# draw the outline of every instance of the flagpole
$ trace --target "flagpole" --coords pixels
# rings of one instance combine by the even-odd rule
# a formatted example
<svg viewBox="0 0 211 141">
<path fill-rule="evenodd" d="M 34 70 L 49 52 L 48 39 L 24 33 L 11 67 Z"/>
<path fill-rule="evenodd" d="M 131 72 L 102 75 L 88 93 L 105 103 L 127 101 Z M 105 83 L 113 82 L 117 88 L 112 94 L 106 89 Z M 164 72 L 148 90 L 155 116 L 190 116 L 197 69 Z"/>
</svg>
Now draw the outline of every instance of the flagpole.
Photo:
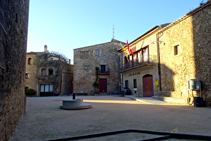
<svg viewBox="0 0 211 141">
<path fill-rule="evenodd" d="M 127 45 L 127 49 L 129 54 L 128 56 L 130 57 L 130 52 L 128 47 L 129 45 L 128 44 L 128 40 L 126 36 Z M 128 63 L 129 62 L 131 61 L 129 60 L 127 56 Z"/>
</svg>

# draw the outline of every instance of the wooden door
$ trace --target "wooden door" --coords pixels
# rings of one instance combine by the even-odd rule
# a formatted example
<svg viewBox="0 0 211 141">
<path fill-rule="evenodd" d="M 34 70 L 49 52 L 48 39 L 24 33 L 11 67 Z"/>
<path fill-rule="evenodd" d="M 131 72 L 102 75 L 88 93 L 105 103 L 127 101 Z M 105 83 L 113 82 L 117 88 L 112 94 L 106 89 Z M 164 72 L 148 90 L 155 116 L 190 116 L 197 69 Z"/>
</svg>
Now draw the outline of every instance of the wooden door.
<svg viewBox="0 0 211 141">
<path fill-rule="evenodd" d="M 99 79 L 99 93 L 106 93 L 107 91 L 107 79 Z"/>
<path fill-rule="evenodd" d="M 152 76 L 146 76 L 148 77 L 143 77 L 143 96 L 146 97 L 152 97 L 153 95 L 153 85 Z"/>
</svg>

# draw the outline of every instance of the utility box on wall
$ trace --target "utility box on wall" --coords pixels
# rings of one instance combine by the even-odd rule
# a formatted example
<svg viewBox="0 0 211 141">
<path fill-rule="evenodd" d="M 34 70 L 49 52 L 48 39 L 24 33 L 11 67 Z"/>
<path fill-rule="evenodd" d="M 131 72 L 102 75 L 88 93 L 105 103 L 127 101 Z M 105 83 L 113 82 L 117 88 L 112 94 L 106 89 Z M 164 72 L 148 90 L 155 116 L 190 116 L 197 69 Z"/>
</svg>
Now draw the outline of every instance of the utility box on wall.
<svg viewBox="0 0 211 141">
<path fill-rule="evenodd" d="M 188 102 L 190 102 L 189 99 L 189 90 L 196 91 L 200 91 L 200 97 L 194 97 L 193 102 L 194 102 L 194 106 L 199 107 L 204 107 L 206 105 L 204 100 L 203 99 L 202 95 L 201 94 L 201 80 L 199 79 L 190 79 L 187 81 L 188 93 Z"/>
<path fill-rule="evenodd" d="M 199 79 L 189 79 L 188 82 L 188 90 L 200 90 L 201 88 L 201 80 Z"/>
</svg>

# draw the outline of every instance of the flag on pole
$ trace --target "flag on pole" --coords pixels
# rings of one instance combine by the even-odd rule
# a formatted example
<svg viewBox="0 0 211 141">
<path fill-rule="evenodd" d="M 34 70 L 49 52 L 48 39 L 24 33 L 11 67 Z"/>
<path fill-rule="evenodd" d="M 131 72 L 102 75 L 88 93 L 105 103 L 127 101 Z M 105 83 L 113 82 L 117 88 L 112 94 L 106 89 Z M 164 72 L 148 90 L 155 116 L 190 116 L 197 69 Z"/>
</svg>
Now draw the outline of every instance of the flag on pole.
<svg viewBox="0 0 211 141">
<path fill-rule="evenodd" d="M 127 41 L 127 45 L 128 51 L 130 54 L 134 54 L 130 48 L 128 43 L 128 39 Z"/>
<path fill-rule="evenodd" d="M 125 46 L 121 45 L 122 48 L 125 53 L 126 53 L 126 54 L 128 58 L 129 53 L 128 52 L 124 47 Z"/>
</svg>

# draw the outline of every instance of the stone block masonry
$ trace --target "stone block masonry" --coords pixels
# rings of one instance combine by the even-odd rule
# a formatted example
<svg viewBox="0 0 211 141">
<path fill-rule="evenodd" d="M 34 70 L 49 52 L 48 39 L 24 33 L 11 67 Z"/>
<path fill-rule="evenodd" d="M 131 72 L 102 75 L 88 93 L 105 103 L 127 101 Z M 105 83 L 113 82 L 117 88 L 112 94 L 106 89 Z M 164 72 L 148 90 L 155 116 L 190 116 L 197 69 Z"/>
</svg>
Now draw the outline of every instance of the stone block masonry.
<svg viewBox="0 0 211 141">
<path fill-rule="evenodd" d="M 73 82 L 73 65 L 68 64 L 66 61 L 58 56 L 52 54 L 47 51 L 43 51 L 45 52 L 31 52 L 27 53 L 26 58 L 26 72 L 25 77 L 26 75 L 25 82 L 25 87 L 28 88 L 36 90 L 36 96 L 48 96 L 68 94 L 72 93 L 73 87 L 72 80 Z M 45 44 L 44 49 L 48 48 Z M 51 87 L 50 89 L 48 88 Z"/>
<path fill-rule="evenodd" d="M 210 37 L 211 35 L 211 1 L 208 2 L 187 14 L 181 18 L 171 24 L 161 31 L 158 35 L 160 41 L 164 41 L 164 43 L 160 44 L 160 52 L 161 74 L 161 83 L 162 89 L 161 94 L 173 97 L 180 97 L 187 99 L 187 79 L 200 79 L 202 82 L 202 94 L 203 98 L 207 101 L 207 105 L 211 105 L 210 98 L 211 100 L 211 87 L 210 83 L 211 77 L 210 73 L 211 67 L 210 59 L 211 47 Z M 192 101 L 194 96 L 199 96 L 199 91 L 193 91 L 193 96 L 191 93 Z M 166 71 L 168 67 L 168 69 L 172 71 Z"/>
<path fill-rule="evenodd" d="M 27 38 L 28 24 L 28 20 L 29 0 L 0 0 L 0 141 L 8 140 L 24 112 L 25 108 L 24 83 L 25 66 L 26 52 Z"/>
<path fill-rule="evenodd" d="M 99 92 L 101 94 L 113 94 L 118 93 L 120 92 L 120 88 L 119 84 L 120 80 L 119 68 L 120 56 L 117 50 L 122 47 L 120 45 L 120 41 L 113 39 L 112 38 L 111 42 L 104 43 L 86 47 L 74 49 L 74 66 L 73 87 L 73 92 L 78 94 L 81 93 L 85 93 L 91 95 Z M 98 67 L 99 71 L 97 83 L 99 83 L 99 88 L 94 88 L 93 85 L 96 79 L 96 67 Z M 125 45 L 125 42 L 121 44 Z"/>
</svg>

